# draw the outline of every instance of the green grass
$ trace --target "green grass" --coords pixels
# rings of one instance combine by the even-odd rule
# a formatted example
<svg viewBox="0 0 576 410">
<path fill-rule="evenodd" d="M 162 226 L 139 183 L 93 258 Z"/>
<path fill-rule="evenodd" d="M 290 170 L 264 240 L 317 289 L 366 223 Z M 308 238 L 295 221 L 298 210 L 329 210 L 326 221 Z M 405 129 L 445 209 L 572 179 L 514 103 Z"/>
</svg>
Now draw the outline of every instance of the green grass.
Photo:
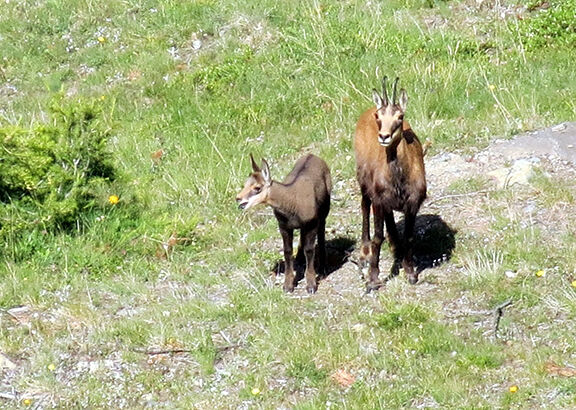
<svg viewBox="0 0 576 410">
<path fill-rule="evenodd" d="M 248 153 L 267 158 L 274 178 L 281 179 L 303 152 L 312 151 L 329 162 L 336 188 L 329 223 L 328 240 L 341 234 L 358 241 L 360 226 L 355 176 L 351 135 L 359 114 L 371 105 L 371 89 L 379 86 L 382 75 L 399 76 L 409 96 L 407 118 L 420 137 L 434 141 L 429 156 L 446 151 L 476 152 L 498 138 L 575 119 L 574 30 L 563 19 L 575 2 L 552 2 L 548 12 L 531 2 L 500 2 L 396 0 L 391 2 L 333 1 L 116 1 L 66 0 L 38 2 L 12 1 L 2 5 L 0 22 L 0 127 L 31 129 L 53 123 L 49 107 L 56 98 L 71 106 L 82 100 L 100 106 L 99 121 L 109 135 L 109 161 L 122 177 L 99 191 L 97 205 L 67 231 L 31 229 L 3 244 L 0 256 L 0 351 L 16 365 L 15 370 L 1 369 L 0 393 L 19 393 L 13 398 L 0 398 L 0 407 L 114 407 L 356 409 L 437 407 L 446 408 L 571 408 L 576 402 L 574 378 L 551 377 L 543 368 L 550 359 L 561 366 L 574 366 L 573 323 L 576 313 L 576 266 L 573 224 L 574 188 L 572 182 L 538 171 L 526 191 L 492 190 L 485 176 L 468 177 L 444 188 L 457 204 L 475 209 L 487 221 L 478 235 L 462 220 L 448 221 L 458 229 L 453 259 L 436 269 L 427 269 L 425 283 L 411 288 L 402 277 L 391 280 L 379 294 L 363 295 L 363 283 L 352 274 L 342 291 L 338 279 L 352 270 L 349 264 L 320 283 L 320 293 L 312 297 L 286 296 L 269 274 L 281 256 L 281 240 L 270 211 L 257 210 L 246 215 L 237 210 L 234 197 L 250 170 Z M 508 299 L 514 303 L 505 310 L 497 338 L 492 335 L 492 309 Z M 528 224 L 522 205 L 533 198 L 544 223 Z M 334 375 L 343 370 L 353 377 L 352 385 L 343 385 Z M 29 309 L 22 317 L 8 313 L 19 305 Z M 109 194 L 121 197 L 117 207 L 108 203 Z M 477 200 L 479 191 L 489 191 L 489 201 Z M 5 212 L 25 212 L 2 203 Z M 439 212 L 448 219 L 451 209 L 445 206 Z M 550 229 L 556 222 L 563 227 L 559 234 Z M 510 385 L 519 385 L 518 393 L 509 393 Z"/>
</svg>

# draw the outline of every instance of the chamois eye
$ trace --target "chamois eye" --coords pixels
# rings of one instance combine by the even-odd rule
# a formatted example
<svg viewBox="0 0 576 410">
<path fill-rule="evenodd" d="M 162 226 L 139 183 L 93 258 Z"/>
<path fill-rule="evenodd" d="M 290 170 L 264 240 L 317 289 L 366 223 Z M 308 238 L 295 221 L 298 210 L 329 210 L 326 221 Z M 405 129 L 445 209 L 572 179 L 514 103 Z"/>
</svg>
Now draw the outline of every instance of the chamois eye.
<svg viewBox="0 0 576 410">
<path fill-rule="evenodd" d="M 257 194 L 261 192 L 262 188 L 263 187 L 257 186 L 259 187 L 255 187 L 253 190 L 255 194 Z"/>
</svg>

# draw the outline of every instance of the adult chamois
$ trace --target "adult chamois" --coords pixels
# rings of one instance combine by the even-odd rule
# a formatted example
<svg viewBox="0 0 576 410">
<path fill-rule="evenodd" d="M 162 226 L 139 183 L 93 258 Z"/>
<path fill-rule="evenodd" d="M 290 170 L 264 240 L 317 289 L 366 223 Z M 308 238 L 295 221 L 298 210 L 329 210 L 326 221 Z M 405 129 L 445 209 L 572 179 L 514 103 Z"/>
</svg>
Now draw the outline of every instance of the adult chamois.
<svg viewBox="0 0 576 410">
<path fill-rule="evenodd" d="M 418 279 L 418 272 L 414 271 L 413 252 L 413 235 L 416 215 L 426 196 L 426 180 L 422 145 L 404 117 L 407 103 L 406 91 L 401 88 L 398 102 L 396 99 L 398 78 L 394 79 L 392 100 L 389 100 L 387 90 L 387 77 L 383 77 L 382 95 L 373 89 L 373 99 L 375 106 L 364 112 L 360 117 L 356 127 L 354 144 L 357 168 L 357 178 L 361 191 L 362 229 L 361 266 L 369 262 L 368 292 L 381 286 L 379 279 L 379 260 L 381 247 L 384 237 L 383 226 L 385 222 L 390 247 L 394 257 L 391 275 L 398 275 L 400 262 L 410 283 L 415 284 Z M 394 218 L 393 211 L 404 212 L 404 234 L 401 243 Z M 372 205 L 374 224 L 374 238 L 370 240 L 370 209 Z"/>
<path fill-rule="evenodd" d="M 285 262 L 285 279 L 283 289 L 287 292 L 293 292 L 295 279 L 293 264 L 293 235 L 294 229 L 300 229 L 300 241 L 297 255 L 297 259 L 301 261 L 303 252 L 306 262 L 305 278 L 307 293 L 315 293 L 317 289 L 316 271 L 314 267 L 315 242 L 318 237 L 319 263 L 318 272 L 324 275 L 326 264 L 325 239 L 325 229 L 326 219 L 330 209 L 330 198 L 332 187 L 330 171 L 327 165 L 323 160 L 316 156 L 309 154 L 300 158 L 282 183 L 271 180 L 268 163 L 263 159 L 260 168 L 256 163 L 252 155 L 250 157 L 253 171 L 245 183 L 244 187 L 236 197 L 240 209 L 246 210 L 261 203 L 271 206 L 275 215 L 283 241 L 283 246 Z"/>
</svg>

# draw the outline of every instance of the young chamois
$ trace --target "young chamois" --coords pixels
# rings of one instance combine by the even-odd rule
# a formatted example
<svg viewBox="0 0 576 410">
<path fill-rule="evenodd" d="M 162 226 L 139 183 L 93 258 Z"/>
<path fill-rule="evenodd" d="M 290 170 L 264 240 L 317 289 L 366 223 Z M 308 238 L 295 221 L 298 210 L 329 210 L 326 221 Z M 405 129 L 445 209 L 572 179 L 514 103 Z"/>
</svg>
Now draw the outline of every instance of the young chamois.
<svg viewBox="0 0 576 410">
<path fill-rule="evenodd" d="M 283 289 L 287 292 L 293 292 L 295 279 L 293 263 L 293 235 L 294 229 L 300 229 L 300 240 L 297 256 L 297 260 L 302 260 L 302 252 L 306 261 L 306 288 L 309 293 L 315 293 L 317 289 L 316 272 L 314 265 L 314 250 L 316 238 L 318 238 L 319 258 L 319 273 L 323 275 L 325 271 L 326 258 L 325 247 L 325 225 L 330 206 L 330 198 L 332 186 L 330 172 L 326 163 L 318 157 L 308 154 L 299 159 L 292 170 L 282 183 L 271 180 L 268 163 L 263 159 L 259 168 L 250 154 L 253 172 L 246 181 L 244 187 L 236 197 L 240 209 L 246 210 L 261 203 L 271 206 L 278 223 L 283 242 L 283 246 L 285 262 L 285 279 Z"/>
<path fill-rule="evenodd" d="M 416 215 L 426 196 L 426 181 L 422 145 L 404 117 L 408 97 L 404 89 L 400 90 L 399 101 L 396 101 L 398 77 L 394 82 L 392 100 L 389 100 L 387 92 L 387 77 L 384 77 L 382 97 L 373 89 L 373 99 L 375 106 L 364 112 L 359 119 L 357 124 L 354 143 L 357 167 L 357 179 L 361 188 L 362 232 L 361 265 L 369 264 L 368 290 L 376 289 L 382 284 L 378 281 L 380 249 L 384 238 L 383 226 L 385 222 L 390 247 L 394 257 L 391 275 L 397 275 L 401 263 L 410 283 L 415 284 L 418 279 L 418 272 L 414 272 L 413 253 L 413 234 Z M 401 211 L 405 215 L 403 240 L 401 243 L 392 211 Z M 370 241 L 370 209 L 372 205 L 374 224 L 374 238 Z"/>
</svg>

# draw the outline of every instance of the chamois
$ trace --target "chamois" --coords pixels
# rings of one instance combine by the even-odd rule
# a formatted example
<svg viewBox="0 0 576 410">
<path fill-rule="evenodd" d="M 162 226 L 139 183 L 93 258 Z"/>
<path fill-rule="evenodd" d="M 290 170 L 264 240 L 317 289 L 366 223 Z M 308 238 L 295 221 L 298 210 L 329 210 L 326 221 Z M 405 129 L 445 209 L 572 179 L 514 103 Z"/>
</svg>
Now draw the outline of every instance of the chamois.
<svg viewBox="0 0 576 410">
<path fill-rule="evenodd" d="M 330 209 L 330 198 L 332 187 L 330 171 L 326 163 L 318 157 L 311 154 L 301 157 L 296 163 L 292 171 L 288 174 L 283 183 L 271 180 L 268 163 L 263 159 L 260 168 L 250 153 L 251 162 L 253 171 L 245 183 L 244 187 L 236 197 L 240 209 L 246 210 L 261 203 L 271 206 L 278 222 L 279 230 L 283 240 L 283 247 L 285 262 L 285 279 L 283 287 L 285 292 L 292 292 L 294 288 L 295 277 L 293 263 L 293 229 L 300 229 L 300 241 L 297 254 L 297 260 L 301 260 L 304 252 L 306 263 L 305 277 L 307 293 L 315 293 L 317 289 L 316 272 L 314 265 L 315 242 L 318 237 L 319 259 L 319 273 L 324 275 L 326 264 L 325 241 L 325 227 L 326 219 Z"/>
<path fill-rule="evenodd" d="M 413 235 L 416 215 L 426 196 L 426 180 L 422 146 L 418 138 L 404 118 L 407 102 L 407 95 L 404 89 L 400 90 L 399 101 L 396 101 L 398 77 L 394 80 L 392 101 L 388 100 L 387 87 L 387 77 L 384 76 L 382 97 L 374 88 L 373 99 L 375 105 L 360 116 L 356 128 L 354 144 L 357 168 L 357 178 L 361 191 L 362 229 L 361 266 L 369 263 L 368 291 L 378 288 L 382 284 L 378 280 L 380 251 L 384 236 L 382 224 L 386 224 L 387 236 L 394 259 L 391 275 L 398 275 L 400 262 L 410 283 L 415 284 L 418 280 L 418 272 L 414 272 L 413 251 Z M 393 211 L 404 212 L 404 241 L 400 242 Z M 372 205 L 374 224 L 374 238 L 370 241 L 370 209 Z"/>
</svg>

